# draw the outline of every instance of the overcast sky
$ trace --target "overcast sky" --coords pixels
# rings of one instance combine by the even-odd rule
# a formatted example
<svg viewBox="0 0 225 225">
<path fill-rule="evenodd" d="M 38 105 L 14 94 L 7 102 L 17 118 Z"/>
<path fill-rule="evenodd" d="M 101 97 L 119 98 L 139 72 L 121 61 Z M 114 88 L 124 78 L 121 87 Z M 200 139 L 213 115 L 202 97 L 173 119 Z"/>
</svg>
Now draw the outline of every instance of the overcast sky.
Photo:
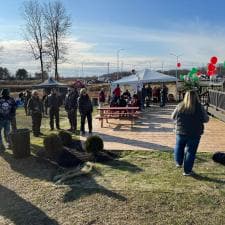
<svg viewBox="0 0 225 225">
<path fill-rule="evenodd" d="M 66 76 L 79 75 L 86 75 L 107 73 L 109 64 L 110 72 L 117 71 L 117 53 L 119 49 L 124 49 L 119 52 L 120 70 L 142 69 L 144 68 L 161 69 L 163 64 L 164 69 L 175 68 L 176 64 L 176 58 L 169 53 L 182 54 L 180 61 L 183 68 L 206 65 L 211 57 L 215 55 L 219 58 L 219 62 L 224 62 L 225 58 L 225 1 L 219 0 L 210 1 L 208 0 L 137 0 L 62 0 L 68 13 L 72 19 L 72 26 L 71 33 L 67 41 L 69 46 L 68 51 L 68 62 L 59 65 L 60 75 Z M 19 68 L 24 68 L 33 73 L 40 70 L 38 62 L 35 62 L 29 52 L 29 48 L 24 41 L 21 29 L 24 23 L 21 14 L 23 0 L 9 0 L 7 1 L 1 1 L 0 14 L 0 45 L 4 48 L 0 55 L 0 66 L 8 68 L 12 73 Z"/>
</svg>

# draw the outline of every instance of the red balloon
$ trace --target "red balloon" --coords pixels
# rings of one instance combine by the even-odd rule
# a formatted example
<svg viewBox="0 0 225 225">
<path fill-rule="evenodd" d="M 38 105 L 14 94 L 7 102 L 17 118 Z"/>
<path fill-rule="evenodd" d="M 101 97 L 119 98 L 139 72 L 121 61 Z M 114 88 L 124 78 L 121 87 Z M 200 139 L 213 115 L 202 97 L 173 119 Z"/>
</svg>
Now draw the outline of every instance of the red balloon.
<svg viewBox="0 0 225 225">
<path fill-rule="evenodd" d="M 212 70 L 214 71 L 209 71 L 206 73 L 210 76 L 212 76 L 216 75 L 216 70 Z"/>
<path fill-rule="evenodd" d="M 181 67 L 181 63 L 179 61 L 177 64 L 178 69 L 179 68 Z"/>
<path fill-rule="evenodd" d="M 207 71 L 207 75 L 212 76 L 213 75 L 213 71 Z"/>
<path fill-rule="evenodd" d="M 212 56 L 214 57 L 211 57 L 210 61 L 212 64 L 216 64 L 218 60 L 216 56 Z"/>
<path fill-rule="evenodd" d="M 209 63 L 208 65 L 208 69 L 209 71 L 213 71 L 217 68 L 211 63 Z"/>
</svg>

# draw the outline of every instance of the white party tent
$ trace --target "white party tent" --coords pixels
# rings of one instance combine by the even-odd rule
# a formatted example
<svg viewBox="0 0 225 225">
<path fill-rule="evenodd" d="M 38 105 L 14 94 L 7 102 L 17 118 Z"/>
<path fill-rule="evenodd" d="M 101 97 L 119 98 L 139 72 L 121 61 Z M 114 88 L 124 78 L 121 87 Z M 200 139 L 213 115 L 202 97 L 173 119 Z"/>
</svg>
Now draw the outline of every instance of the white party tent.
<svg viewBox="0 0 225 225">
<path fill-rule="evenodd" d="M 142 86 L 143 84 L 148 83 L 161 83 L 172 82 L 176 82 L 177 80 L 177 78 L 154 71 L 149 69 L 145 69 L 145 70 L 138 72 L 135 74 L 125 77 L 114 82 L 112 82 L 112 85 L 118 85 L 116 84 L 123 85 L 130 85 L 134 86 L 134 84 L 138 85 L 138 84 Z"/>
<path fill-rule="evenodd" d="M 177 78 L 172 76 L 166 75 L 149 69 L 145 69 L 145 70 L 140 71 L 135 74 L 128 76 L 118 80 L 111 83 L 111 92 L 113 91 L 117 84 L 119 84 L 122 91 L 126 90 L 127 89 L 133 93 L 139 90 L 143 87 L 143 84 L 160 83 L 175 83 L 177 80 Z"/>
</svg>

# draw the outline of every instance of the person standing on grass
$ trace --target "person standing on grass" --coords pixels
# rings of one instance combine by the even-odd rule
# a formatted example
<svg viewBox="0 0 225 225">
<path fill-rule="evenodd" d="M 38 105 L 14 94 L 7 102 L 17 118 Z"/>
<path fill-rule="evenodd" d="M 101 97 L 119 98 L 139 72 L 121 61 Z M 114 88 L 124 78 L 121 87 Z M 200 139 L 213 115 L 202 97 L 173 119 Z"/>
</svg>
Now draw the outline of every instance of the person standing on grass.
<svg viewBox="0 0 225 225">
<path fill-rule="evenodd" d="M 44 114 L 47 115 L 48 115 L 48 95 L 46 90 L 43 90 L 42 102 L 43 104 L 44 110 Z"/>
<path fill-rule="evenodd" d="M 11 96 L 10 98 L 9 90 L 5 88 L 4 88 L 1 93 L 2 96 L 0 98 L 0 153 L 4 152 L 5 150 L 5 146 L 3 144 L 1 132 L 3 128 L 4 130 L 4 135 L 7 146 L 6 147 L 8 148 L 10 147 L 9 142 L 10 144 L 9 137 L 10 129 L 10 125 L 12 120 L 15 116 L 16 110 L 16 105 L 15 101 Z"/>
<path fill-rule="evenodd" d="M 24 107 L 26 116 L 28 116 L 28 107 L 27 107 L 29 99 L 31 98 L 31 91 L 30 90 L 26 90 L 25 94 L 24 95 Z"/>
<path fill-rule="evenodd" d="M 32 127 L 33 135 L 36 137 L 43 135 L 40 131 L 42 116 L 42 115 L 44 112 L 43 108 L 43 104 L 40 98 L 39 97 L 38 92 L 35 90 L 33 90 L 32 93 L 32 97 L 29 99 L 27 107 L 28 107 L 28 111 L 30 116 L 31 114 L 32 122 Z"/>
<path fill-rule="evenodd" d="M 92 117 L 93 107 L 90 99 L 85 88 L 82 88 L 80 91 L 80 96 L 78 100 L 78 104 L 79 110 L 81 117 L 81 128 L 80 128 L 82 136 L 83 135 L 85 135 L 85 123 L 86 117 L 87 117 L 89 132 L 89 134 L 92 134 Z"/>
<path fill-rule="evenodd" d="M 78 99 L 79 95 L 77 89 L 73 87 L 69 87 L 68 90 L 68 92 L 65 98 L 65 109 L 67 113 L 70 125 L 70 129 L 67 131 L 76 132 L 77 128 L 77 115 Z"/>
<path fill-rule="evenodd" d="M 61 98 L 58 94 L 55 88 L 54 87 L 51 91 L 51 93 L 48 97 L 49 117 L 50 115 L 50 130 L 54 130 L 54 117 L 55 119 L 56 127 L 59 131 L 60 127 L 59 122 L 59 109 L 62 104 L 62 102 Z"/>
<path fill-rule="evenodd" d="M 175 162 L 177 167 L 181 167 L 184 166 L 184 171 L 183 175 L 188 176 L 192 174 L 192 170 L 194 163 L 197 150 L 200 140 L 201 136 L 204 131 L 204 123 L 209 121 L 209 118 L 204 108 L 201 104 L 198 97 L 197 93 L 193 90 L 186 92 L 184 99 L 181 103 L 177 106 L 172 115 L 172 119 L 176 120 L 176 144 L 174 150 L 174 156 Z"/>
</svg>

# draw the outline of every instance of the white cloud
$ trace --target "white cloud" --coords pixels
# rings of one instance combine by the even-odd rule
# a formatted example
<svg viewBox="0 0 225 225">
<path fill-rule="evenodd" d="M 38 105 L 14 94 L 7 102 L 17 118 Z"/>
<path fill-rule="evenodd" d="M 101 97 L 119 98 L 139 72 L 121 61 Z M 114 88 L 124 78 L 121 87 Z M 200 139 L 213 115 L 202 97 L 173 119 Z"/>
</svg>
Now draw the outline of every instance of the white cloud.
<svg viewBox="0 0 225 225">
<path fill-rule="evenodd" d="M 222 28 L 217 26 L 213 27 L 208 24 L 202 23 L 200 26 L 199 21 L 196 23 L 190 23 L 180 26 L 173 24 L 170 30 L 150 29 L 143 29 L 134 27 L 130 27 L 114 26 L 108 28 L 106 27 L 104 31 L 100 36 L 111 41 L 124 41 L 131 44 L 130 48 L 132 51 L 132 43 L 143 43 L 147 46 L 158 46 L 160 52 L 163 48 L 164 53 L 159 57 L 163 60 L 167 59 L 170 52 L 182 53 L 184 59 L 188 61 L 205 62 L 213 55 L 217 55 L 221 60 L 223 60 L 225 49 L 225 44 L 224 40 L 225 32 Z M 92 28 L 91 32 L 95 30 L 96 34 L 100 32 Z M 133 48 L 137 49 L 138 45 Z"/>
<path fill-rule="evenodd" d="M 10 40 L 6 41 L 0 41 L 0 46 L 4 47 L 0 53 L 0 66 L 5 67 L 7 67 L 10 71 L 14 72 L 19 68 L 24 68 L 28 70 L 30 72 L 34 72 L 39 71 L 40 67 L 39 65 L 39 61 L 35 61 L 31 53 L 30 47 L 29 46 L 27 42 L 23 40 Z M 92 44 L 81 42 L 74 38 L 69 38 L 65 40 L 65 44 L 67 45 L 68 49 L 68 62 L 71 62 L 77 58 L 81 58 L 80 57 L 81 52 L 85 52 L 90 50 L 93 46 Z M 66 69 L 68 68 L 68 63 L 65 63 L 59 66 Z"/>
<path fill-rule="evenodd" d="M 154 29 L 143 29 L 132 27 L 110 26 L 83 27 L 77 31 L 79 39 L 75 36 L 69 38 L 65 41 L 68 47 L 67 61 L 59 66 L 61 73 L 66 74 L 73 74 L 82 68 L 82 63 L 85 70 L 92 70 L 107 71 L 107 63 L 110 62 L 110 71 L 117 70 L 116 46 L 119 46 L 120 42 L 125 43 L 129 48 L 120 53 L 120 63 L 123 63 L 123 68 L 130 69 L 135 66 L 136 69 L 153 66 L 153 69 L 160 69 L 163 61 L 165 67 L 170 68 L 174 67 L 176 59 L 170 53 L 182 54 L 181 58 L 181 62 L 184 67 L 199 66 L 208 62 L 211 56 L 216 55 L 222 63 L 225 59 L 225 43 L 224 41 L 225 31 L 219 27 L 212 27 L 208 24 L 198 22 L 196 23 L 190 23 L 183 26 L 171 24 L 171 29 L 166 30 Z M 39 71 L 39 62 L 33 60 L 29 47 L 23 40 L 2 40 L 0 44 L 5 49 L 1 53 L 0 66 L 6 67 L 13 72 L 19 68 L 24 68 L 31 72 Z M 157 54 L 149 53 L 149 56 L 146 52 L 132 53 L 132 48 L 139 49 L 139 44 L 143 46 L 152 47 Z M 85 37 L 89 37 L 93 35 L 93 40 L 99 41 L 83 41 Z"/>
</svg>

